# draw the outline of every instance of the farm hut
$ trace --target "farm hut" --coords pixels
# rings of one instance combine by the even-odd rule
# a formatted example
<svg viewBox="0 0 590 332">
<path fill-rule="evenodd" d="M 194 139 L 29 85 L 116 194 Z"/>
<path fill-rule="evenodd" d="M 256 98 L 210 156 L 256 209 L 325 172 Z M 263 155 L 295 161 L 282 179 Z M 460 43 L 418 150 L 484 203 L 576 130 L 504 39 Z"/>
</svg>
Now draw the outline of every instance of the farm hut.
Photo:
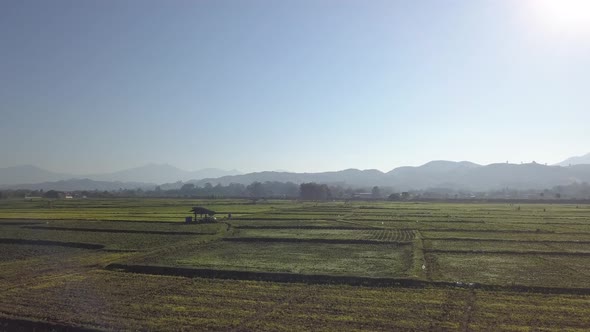
<svg viewBox="0 0 590 332">
<path fill-rule="evenodd" d="M 198 215 L 202 218 L 203 215 L 213 217 L 215 214 L 215 212 L 211 210 L 201 207 L 194 207 L 189 211 L 192 212 L 195 214 L 195 222 L 197 219 L 197 215 Z"/>
</svg>

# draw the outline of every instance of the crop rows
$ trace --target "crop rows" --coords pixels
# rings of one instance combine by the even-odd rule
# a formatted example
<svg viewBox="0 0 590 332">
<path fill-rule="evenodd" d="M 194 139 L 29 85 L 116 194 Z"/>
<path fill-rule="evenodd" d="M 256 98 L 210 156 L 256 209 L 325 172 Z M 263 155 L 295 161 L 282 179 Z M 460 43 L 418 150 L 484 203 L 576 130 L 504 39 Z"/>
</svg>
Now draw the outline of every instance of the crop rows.
<svg viewBox="0 0 590 332">
<path fill-rule="evenodd" d="M 382 230 L 366 231 L 371 235 L 371 239 L 382 241 L 391 242 L 408 242 L 413 240 L 415 236 L 415 231 L 406 229 L 392 229 L 394 230 L 387 229 Z"/>
<path fill-rule="evenodd" d="M 590 302 L 583 296 L 532 294 L 462 290 L 458 289 L 413 289 L 356 287 L 335 285 L 286 284 L 249 281 L 215 280 L 152 276 L 100 271 L 91 271 L 82 277 L 65 276 L 54 280 L 53 284 L 35 288 L 16 288 L 0 294 L 0 309 L 4 312 L 18 312 L 24 317 L 113 330 L 260 330 L 390 330 L 527 330 L 533 320 L 539 330 L 552 329 L 559 330 L 584 329 L 590 325 Z"/>
<path fill-rule="evenodd" d="M 365 241 L 391 243 L 399 242 L 404 243 L 411 242 L 415 236 L 415 231 L 407 229 L 373 229 L 333 228 L 320 228 L 316 229 L 312 228 L 308 229 L 290 228 L 240 228 L 236 238 L 246 238 L 253 239 L 260 238 L 261 240 L 268 239 L 289 239 L 312 240 L 319 241 L 324 240 L 328 242 L 335 240 L 350 241 Z"/>
</svg>

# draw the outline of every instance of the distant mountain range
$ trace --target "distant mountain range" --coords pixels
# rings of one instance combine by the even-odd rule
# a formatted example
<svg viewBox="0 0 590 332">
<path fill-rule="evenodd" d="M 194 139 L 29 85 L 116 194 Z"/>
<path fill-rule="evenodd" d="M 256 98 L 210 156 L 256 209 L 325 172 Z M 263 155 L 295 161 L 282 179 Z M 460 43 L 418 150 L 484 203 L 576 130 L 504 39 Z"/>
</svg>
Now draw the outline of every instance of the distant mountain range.
<svg viewBox="0 0 590 332">
<path fill-rule="evenodd" d="M 90 175 L 84 176 L 90 179 L 102 181 L 140 182 L 161 184 L 162 183 L 200 179 L 207 178 L 215 178 L 225 176 L 241 174 L 238 170 L 225 170 L 214 168 L 207 168 L 194 171 L 186 171 L 167 164 L 149 164 L 144 166 L 133 168 L 111 173 Z"/>
<path fill-rule="evenodd" d="M 190 182 L 200 186 L 206 183 L 226 185 L 232 183 L 249 184 L 255 181 L 263 182 L 270 181 L 302 183 L 307 182 L 314 182 L 332 184 L 341 184 L 359 187 L 384 186 L 391 186 L 398 190 L 438 188 L 447 188 L 480 191 L 505 188 L 520 189 L 542 189 L 560 185 L 566 185 L 575 182 L 590 182 L 590 165 L 577 165 L 569 167 L 553 166 L 548 166 L 535 163 L 523 164 L 492 164 L 485 166 L 478 165 L 470 162 L 433 161 L 419 167 L 400 167 L 386 173 L 375 170 L 364 170 L 350 169 L 337 172 L 309 173 L 263 172 L 199 180 Z"/>
<path fill-rule="evenodd" d="M 569 158 L 555 165 L 560 166 L 566 166 L 575 165 L 586 164 L 590 164 L 590 153 L 587 154 L 582 156 L 577 156 Z"/>
<path fill-rule="evenodd" d="M 84 175 L 80 175 L 52 172 L 31 165 L 27 165 L 4 168 L 0 168 L 0 187 L 8 187 L 31 188 L 35 185 L 52 185 L 59 186 L 66 185 L 76 187 L 81 187 L 86 191 L 87 185 L 99 188 L 112 187 L 128 189 L 131 188 L 155 186 L 157 184 L 169 182 L 185 181 L 206 178 L 210 178 L 241 174 L 236 170 L 225 170 L 213 168 L 207 168 L 195 171 L 187 171 L 165 164 L 150 164 L 143 166 L 110 173 Z M 108 186 L 107 182 L 112 182 Z M 88 181 L 94 181 L 94 183 Z"/>
<path fill-rule="evenodd" d="M 72 191 L 82 190 L 115 191 L 121 189 L 136 189 L 140 188 L 146 190 L 153 190 L 157 184 L 153 184 L 138 182 L 103 181 L 98 181 L 85 178 L 86 179 L 75 179 L 63 180 L 30 184 L 22 184 L 7 186 L 3 186 L 4 188 L 11 189 L 42 190 L 50 190 L 65 191 L 65 192 Z"/>
<path fill-rule="evenodd" d="M 385 173 L 378 170 L 368 170 L 348 169 L 340 171 L 313 173 L 302 173 L 275 171 L 269 171 L 241 174 L 235 170 L 228 171 L 211 168 L 194 171 L 185 171 L 166 164 L 152 164 L 112 173 L 78 176 L 52 172 L 33 166 L 20 166 L 0 169 L 0 188 L 51 189 L 66 191 L 81 190 L 109 190 L 142 188 L 151 189 L 160 184 L 163 190 L 179 188 L 186 183 L 192 183 L 203 187 L 206 183 L 227 185 L 233 183 L 248 185 L 255 181 L 264 182 L 269 181 L 301 183 L 312 182 L 358 187 L 389 186 L 399 190 L 442 188 L 482 191 L 505 188 L 518 189 L 541 189 L 574 183 L 590 182 L 590 154 L 584 156 L 569 158 L 558 165 L 548 166 L 535 163 L 521 164 L 498 163 L 483 166 L 471 162 L 433 161 L 418 167 L 399 167 Z"/>
<path fill-rule="evenodd" d="M 11 185 L 33 183 L 62 180 L 74 177 L 73 175 L 48 171 L 32 165 L 24 165 L 5 168 L 0 168 L 0 185 Z"/>
</svg>

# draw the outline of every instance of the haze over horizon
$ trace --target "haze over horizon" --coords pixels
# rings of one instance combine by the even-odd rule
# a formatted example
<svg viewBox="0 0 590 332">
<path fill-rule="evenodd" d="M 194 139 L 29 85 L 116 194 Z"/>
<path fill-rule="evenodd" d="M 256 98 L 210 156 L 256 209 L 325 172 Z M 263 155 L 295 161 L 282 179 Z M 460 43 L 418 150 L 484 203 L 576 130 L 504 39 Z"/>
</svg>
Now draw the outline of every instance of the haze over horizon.
<svg viewBox="0 0 590 332">
<path fill-rule="evenodd" d="M 349 169 L 368 170 L 377 170 L 386 173 L 400 167 L 417 167 L 424 166 L 431 163 L 440 161 L 457 163 L 464 162 L 473 163 L 481 166 L 485 166 L 493 164 L 504 164 L 506 161 L 493 162 L 488 164 L 484 164 L 473 162 L 469 160 L 454 160 L 440 159 L 438 160 L 430 160 L 426 162 L 417 164 L 396 165 L 388 169 L 366 168 L 346 167 L 337 169 L 315 170 L 317 171 L 301 170 L 296 171 L 285 169 L 264 169 L 243 171 L 237 168 L 227 169 L 212 167 L 204 167 L 200 168 L 186 169 L 167 163 L 161 163 L 149 162 L 146 164 L 92 173 L 72 172 L 63 172 L 40 166 L 31 164 L 24 164 L 4 166 L 0 167 L 0 169 L 31 166 L 52 172 L 69 174 L 77 178 L 90 177 L 130 170 L 148 168 L 152 166 L 159 167 L 169 167 L 183 171 L 192 172 L 207 170 L 213 170 L 226 171 L 233 174 L 244 174 L 260 172 L 274 172 L 297 173 L 321 173 L 326 172 L 341 171 Z M 568 166 L 562 165 L 565 160 L 563 160 L 558 163 L 547 163 L 535 160 L 529 161 L 516 162 L 508 161 L 511 164 L 528 164 L 532 163 L 545 164 L 551 166 Z M 590 159 L 590 153 L 582 156 L 574 156 L 566 159 L 566 160 L 578 158 Z M 582 163 L 587 165 L 587 162 Z"/>
<path fill-rule="evenodd" d="M 0 168 L 29 163 L 56 172 L 83 174 L 111 172 L 152 163 L 166 163 L 189 171 L 205 168 L 237 169 L 243 172 L 283 169 L 294 172 L 334 171 L 348 168 L 389 170 L 401 166 L 418 166 L 433 160 L 471 161 L 479 164 L 532 162 L 554 164 L 589 152 L 590 94 L 590 5 L 579 0 L 564 0 L 558 8 L 547 0 L 499 1 L 319 1 L 203 1 L 193 2 L 171 1 L 8 1 L 0 3 L 0 143 Z"/>
</svg>

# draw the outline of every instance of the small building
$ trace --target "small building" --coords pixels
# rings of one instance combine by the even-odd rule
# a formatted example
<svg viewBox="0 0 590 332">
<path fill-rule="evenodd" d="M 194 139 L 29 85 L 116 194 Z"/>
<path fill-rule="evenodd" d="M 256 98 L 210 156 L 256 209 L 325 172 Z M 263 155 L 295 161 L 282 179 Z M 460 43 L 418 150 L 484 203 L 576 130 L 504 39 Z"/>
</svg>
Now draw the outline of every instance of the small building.
<svg viewBox="0 0 590 332">
<path fill-rule="evenodd" d="M 367 200 L 369 199 L 373 199 L 374 197 L 373 193 L 369 192 L 363 192 L 359 193 L 355 193 L 353 194 L 353 198 L 358 199 L 363 199 Z"/>
<path fill-rule="evenodd" d="M 194 222 L 215 222 L 217 221 L 215 217 L 214 218 L 215 212 L 215 211 L 210 210 L 203 207 L 199 207 L 195 206 L 189 211 L 195 214 Z M 200 219 L 197 218 L 197 215 L 199 215 Z M 185 220 L 188 221 L 188 218 Z"/>
</svg>

